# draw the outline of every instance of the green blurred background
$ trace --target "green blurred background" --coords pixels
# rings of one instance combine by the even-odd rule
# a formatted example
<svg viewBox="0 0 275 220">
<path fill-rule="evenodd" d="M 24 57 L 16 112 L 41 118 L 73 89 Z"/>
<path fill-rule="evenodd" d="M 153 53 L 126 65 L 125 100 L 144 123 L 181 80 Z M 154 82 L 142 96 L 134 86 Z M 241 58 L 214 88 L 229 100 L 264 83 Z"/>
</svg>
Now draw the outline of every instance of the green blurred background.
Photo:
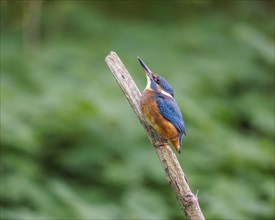
<svg viewBox="0 0 275 220">
<path fill-rule="evenodd" d="M 67 219 L 185 219 L 172 190 L 167 183 L 165 174 L 151 144 L 104 61 L 106 55 L 111 51 L 117 52 L 141 90 L 145 87 L 146 79 L 137 59 L 139 55 L 152 70 L 163 76 L 174 87 L 177 101 L 184 115 L 188 135 L 183 141 L 183 154 L 177 156 L 187 176 L 193 192 L 199 191 L 199 200 L 206 219 L 274 219 L 274 23 L 274 1 L 45 1 L 15 1 L 1 0 L 1 201 L 1 219 Z"/>
</svg>

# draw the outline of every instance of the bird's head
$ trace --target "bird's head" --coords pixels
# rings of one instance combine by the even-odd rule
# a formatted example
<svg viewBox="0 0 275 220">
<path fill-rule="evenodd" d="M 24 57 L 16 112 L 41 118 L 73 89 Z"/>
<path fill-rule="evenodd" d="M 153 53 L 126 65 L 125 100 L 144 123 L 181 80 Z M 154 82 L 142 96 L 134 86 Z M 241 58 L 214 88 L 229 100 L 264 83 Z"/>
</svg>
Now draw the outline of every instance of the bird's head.
<svg viewBox="0 0 275 220">
<path fill-rule="evenodd" d="M 158 91 L 170 94 L 173 98 L 174 96 L 174 92 L 172 88 L 167 82 L 164 78 L 155 73 L 152 72 L 142 60 L 138 57 L 138 59 L 145 72 L 147 80 L 147 84 L 146 89 L 150 89 L 156 92 Z"/>
</svg>

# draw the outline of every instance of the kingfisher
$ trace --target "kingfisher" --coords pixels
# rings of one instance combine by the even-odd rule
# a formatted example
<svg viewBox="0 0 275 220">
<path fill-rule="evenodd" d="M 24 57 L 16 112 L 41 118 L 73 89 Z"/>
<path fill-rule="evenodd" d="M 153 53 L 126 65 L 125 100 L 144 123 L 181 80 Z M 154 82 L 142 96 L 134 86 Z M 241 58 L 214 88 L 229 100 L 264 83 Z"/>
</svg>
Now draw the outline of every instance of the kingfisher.
<svg viewBox="0 0 275 220">
<path fill-rule="evenodd" d="M 174 91 L 164 78 L 155 73 L 152 72 L 142 60 L 138 56 L 138 61 L 139 61 L 146 75 L 147 80 L 147 84 L 142 95 L 140 102 L 141 110 L 148 124 L 154 128 L 157 132 L 159 134 L 166 139 L 170 140 L 173 145 L 178 153 L 181 153 L 182 139 L 186 134 L 185 126 L 181 112 L 174 98 Z"/>
</svg>

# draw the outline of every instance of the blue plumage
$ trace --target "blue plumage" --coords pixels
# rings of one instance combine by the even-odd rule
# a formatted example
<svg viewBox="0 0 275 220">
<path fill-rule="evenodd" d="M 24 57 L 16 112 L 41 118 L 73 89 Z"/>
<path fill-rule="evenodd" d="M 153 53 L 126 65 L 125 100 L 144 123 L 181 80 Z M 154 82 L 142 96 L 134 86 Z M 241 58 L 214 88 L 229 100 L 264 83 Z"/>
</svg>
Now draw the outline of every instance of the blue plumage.
<svg viewBox="0 0 275 220">
<path fill-rule="evenodd" d="M 152 126 L 161 136 L 171 141 L 171 142 L 179 153 L 181 153 L 182 140 L 184 135 L 186 135 L 185 126 L 182 115 L 178 106 L 174 98 L 174 91 L 170 85 L 168 84 L 166 80 L 157 74 L 152 72 L 142 60 L 139 57 L 138 59 L 145 72 L 147 79 L 147 84 L 140 101 L 141 110 L 148 124 Z"/>
<path fill-rule="evenodd" d="M 162 77 L 154 73 L 152 74 L 153 76 L 153 78 L 156 83 L 160 85 L 163 90 L 168 93 L 174 97 L 174 91 L 173 89 L 166 80 Z"/>
<path fill-rule="evenodd" d="M 157 95 L 157 102 L 161 115 L 172 123 L 180 133 L 186 135 L 185 130 L 185 125 L 179 108 L 175 101 L 172 97 L 166 96 L 159 93 L 155 95 Z"/>
</svg>

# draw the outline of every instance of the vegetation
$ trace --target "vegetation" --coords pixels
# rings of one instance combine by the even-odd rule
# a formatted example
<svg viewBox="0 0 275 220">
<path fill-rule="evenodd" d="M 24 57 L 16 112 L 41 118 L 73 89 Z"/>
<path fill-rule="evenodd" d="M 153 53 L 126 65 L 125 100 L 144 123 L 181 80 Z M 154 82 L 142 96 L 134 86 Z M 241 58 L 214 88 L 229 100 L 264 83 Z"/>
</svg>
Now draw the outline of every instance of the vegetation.
<svg viewBox="0 0 275 220">
<path fill-rule="evenodd" d="M 204 1 L 167 2 L 111 1 L 1 1 L 1 186 L 1 219 L 73 218 L 78 219 L 181 219 L 183 215 L 172 191 L 168 185 L 162 168 L 143 130 L 117 85 L 104 61 L 105 57 L 111 50 L 117 52 L 141 90 L 145 87 L 146 79 L 136 57 L 140 56 L 152 70 L 165 77 L 174 88 L 177 101 L 183 113 L 187 129 L 187 136 L 183 141 L 183 154 L 177 155 L 194 193 L 198 190 L 199 200 L 206 219 L 274 219 L 274 57 L 274 1 Z"/>
</svg>

